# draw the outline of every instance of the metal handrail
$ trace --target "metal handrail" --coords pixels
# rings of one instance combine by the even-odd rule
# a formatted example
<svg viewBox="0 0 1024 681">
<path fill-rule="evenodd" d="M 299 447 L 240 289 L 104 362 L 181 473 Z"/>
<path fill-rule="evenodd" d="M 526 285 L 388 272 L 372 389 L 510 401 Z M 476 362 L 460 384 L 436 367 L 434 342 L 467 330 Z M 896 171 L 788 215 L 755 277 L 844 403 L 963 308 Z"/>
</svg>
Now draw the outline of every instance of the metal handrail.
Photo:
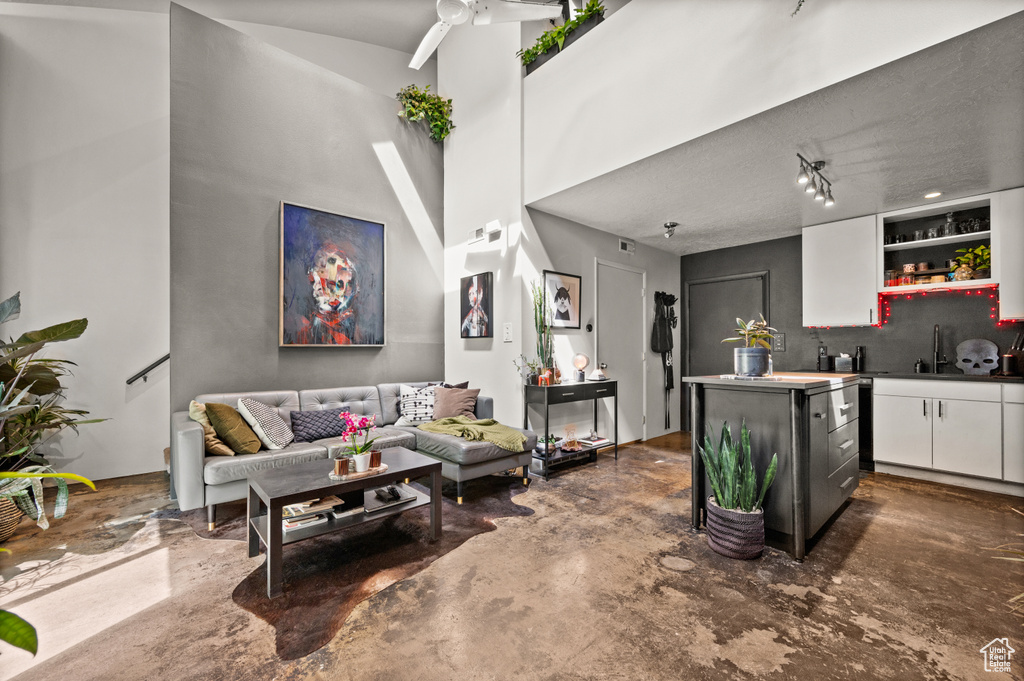
<svg viewBox="0 0 1024 681">
<path fill-rule="evenodd" d="M 147 374 L 160 365 L 170 360 L 170 353 L 168 353 L 138 373 L 127 379 L 127 385 L 131 385 L 141 377 L 145 383 L 149 380 Z"/>
</svg>

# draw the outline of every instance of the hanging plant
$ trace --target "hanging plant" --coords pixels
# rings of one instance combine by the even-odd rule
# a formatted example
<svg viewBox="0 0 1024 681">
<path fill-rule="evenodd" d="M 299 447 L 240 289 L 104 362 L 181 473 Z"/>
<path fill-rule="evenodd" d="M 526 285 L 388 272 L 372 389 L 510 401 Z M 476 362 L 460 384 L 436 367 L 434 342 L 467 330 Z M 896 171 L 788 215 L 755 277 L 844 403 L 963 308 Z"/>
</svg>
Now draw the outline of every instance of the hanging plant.
<svg viewBox="0 0 1024 681">
<path fill-rule="evenodd" d="M 533 46 L 521 50 L 516 53 L 523 65 L 527 66 L 543 54 L 554 49 L 561 51 L 564 46 L 566 38 L 582 24 L 593 17 L 603 15 L 606 10 L 600 0 L 590 0 L 587 4 L 573 19 L 551 29 L 542 34 L 537 40 Z"/>
<path fill-rule="evenodd" d="M 452 107 L 452 100 L 429 92 L 429 84 L 420 90 L 414 83 L 401 89 L 396 96 L 404 108 L 398 115 L 410 121 L 416 121 L 425 120 L 430 127 L 430 137 L 437 142 L 443 141 L 450 133 L 455 126 L 451 121 Z"/>
</svg>

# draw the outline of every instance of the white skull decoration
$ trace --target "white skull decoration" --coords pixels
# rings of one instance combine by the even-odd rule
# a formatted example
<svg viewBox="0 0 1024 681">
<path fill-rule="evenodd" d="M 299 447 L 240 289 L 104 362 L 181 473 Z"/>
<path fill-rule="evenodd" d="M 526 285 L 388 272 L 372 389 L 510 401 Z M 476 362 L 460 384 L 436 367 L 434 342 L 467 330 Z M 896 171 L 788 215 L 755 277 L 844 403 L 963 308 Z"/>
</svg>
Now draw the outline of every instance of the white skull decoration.
<svg viewBox="0 0 1024 681">
<path fill-rule="evenodd" d="M 956 348 L 957 360 L 957 367 L 967 375 L 987 375 L 998 366 L 998 348 L 995 343 L 984 339 L 971 339 L 960 343 Z"/>
</svg>

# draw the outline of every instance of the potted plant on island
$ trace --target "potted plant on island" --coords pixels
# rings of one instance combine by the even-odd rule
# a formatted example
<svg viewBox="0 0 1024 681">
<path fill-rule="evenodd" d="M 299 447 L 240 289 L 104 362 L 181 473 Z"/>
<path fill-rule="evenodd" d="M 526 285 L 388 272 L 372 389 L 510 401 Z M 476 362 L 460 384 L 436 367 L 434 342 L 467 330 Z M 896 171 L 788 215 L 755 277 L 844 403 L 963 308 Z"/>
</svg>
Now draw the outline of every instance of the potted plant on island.
<svg viewBox="0 0 1024 681">
<path fill-rule="evenodd" d="M 744 347 L 734 349 L 734 371 L 737 376 L 749 376 L 753 377 L 769 375 L 771 367 L 770 360 L 771 341 L 774 337 L 775 328 L 769 326 L 762 314 L 759 319 L 746 322 L 737 317 L 736 336 L 724 339 L 721 342 L 742 342 Z"/>
<path fill-rule="evenodd" d="M 972 279 L 982 279 L 990 277 L 991 263 L 991 250 L 988 245 L 982 244 L 976 247 L 959 249 L 955 252 L 961 254 L 954 259 L 960 264 L 950 270 L 954 273 L 954 281 L 964 281 Z"/>
<path fill-rule="evenodd" d="M 723 423 L 717 452 L 712 441 L 713 431 L 709 423 L 703 447 L 698 444 L 697 448 L 704 463 L 713 493 L 707 500 L 706 526 L 709 546 L 720 555 L 740 559 L 754 559 L 762 554 L 764 546 L 764 528 L 763 503 L 766 492 L 773 482 L 777 468 L 777 454 L 773 454 L 758 493 L 756 475 L 752 461 L 750 445 L 750 432 L 743 421 L 741 429 L 741 439 L 738 447 L 733 443 L 728 423 Z"/>
</svg>

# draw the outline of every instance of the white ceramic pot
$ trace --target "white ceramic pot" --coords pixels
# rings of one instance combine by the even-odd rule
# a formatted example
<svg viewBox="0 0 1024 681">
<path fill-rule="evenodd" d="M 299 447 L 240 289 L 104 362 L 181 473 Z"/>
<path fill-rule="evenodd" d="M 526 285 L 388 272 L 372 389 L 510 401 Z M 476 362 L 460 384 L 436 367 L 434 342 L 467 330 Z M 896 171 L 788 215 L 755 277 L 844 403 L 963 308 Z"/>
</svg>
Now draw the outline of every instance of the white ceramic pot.
<svg viewBox="0 0 1024 681">
<path fill-rule="evenodd" d="M 355 472 L 365 472 L 369 469 L 370 455 L 369 451 L 368 453 L 356 455 L 352 457 L 355 463 Z"/>
</svg>

